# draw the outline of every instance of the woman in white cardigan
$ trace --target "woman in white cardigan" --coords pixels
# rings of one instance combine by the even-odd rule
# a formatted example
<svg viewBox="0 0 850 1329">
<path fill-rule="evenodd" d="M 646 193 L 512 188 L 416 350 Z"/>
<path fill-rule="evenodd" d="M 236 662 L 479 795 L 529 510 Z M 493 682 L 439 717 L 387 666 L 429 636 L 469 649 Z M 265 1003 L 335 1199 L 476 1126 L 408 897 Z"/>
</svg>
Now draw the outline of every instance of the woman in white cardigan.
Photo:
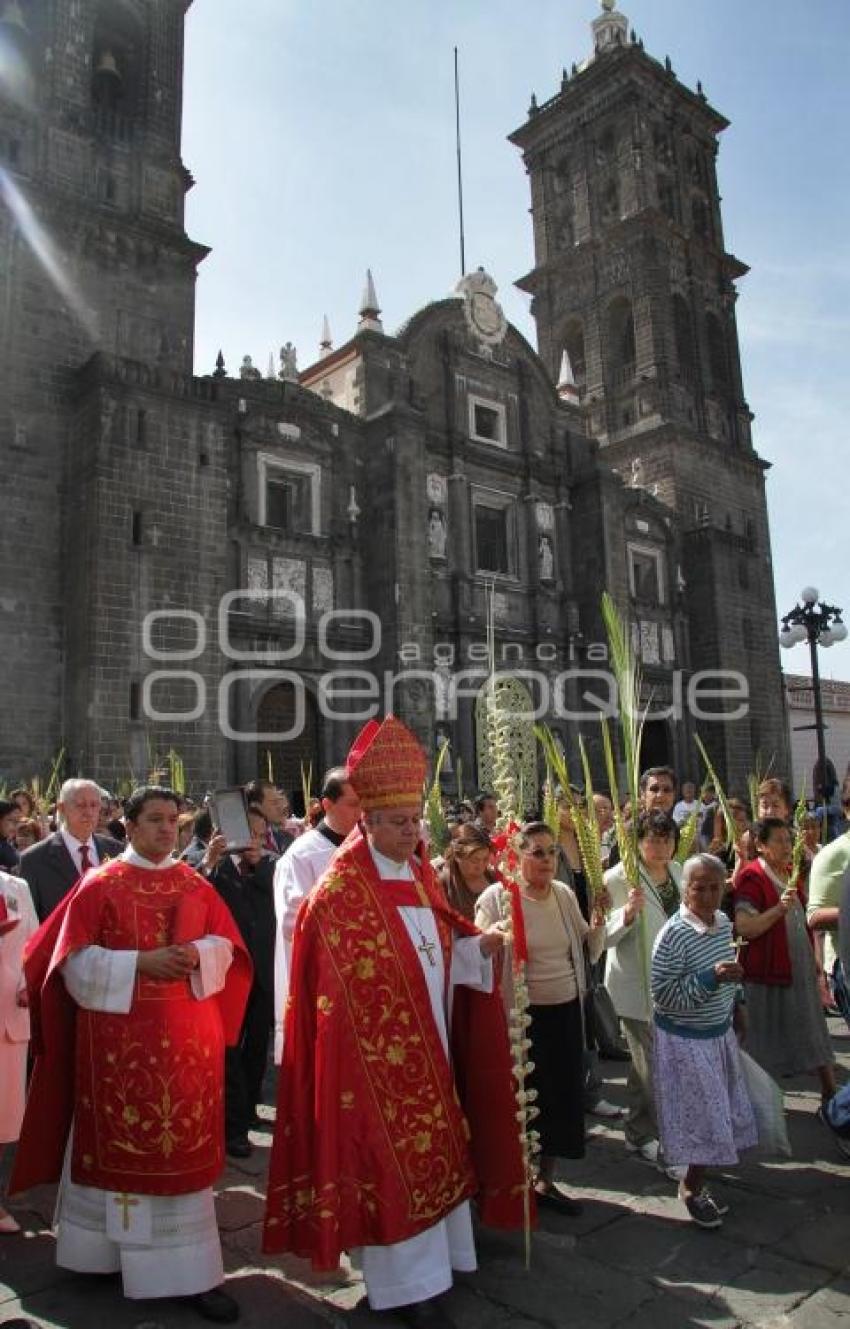
<svg viewBox="0 0 850 1329">
<path fill-rule="evenodd" d="M 652 1082 L 652 1014 L 650 980 L 651 957 L 655 939 L 667 921 L 680 907 L 681 866 L 672 861 L 678 841 L 678 829 L 672 817 L 662 811 L 642 812 L 636 821 L 640 861 L 640 882 L 628 882 L 622 861 L 604 875 L 612 906 L 607 922 L 605 943 L 608 953 L 605 983 L 623 1027 L 631 1058 L 626 1086 L 627 1110 L 625 1125 L 626 1149 L 652 1164 L 661 1163 Z"/>
<path fill-rule="evenodd" d="M 588 928 L 571 887 L 553 879 L 558 848 L 546 822 L 530 822 L 522 828 L 517 845 L 519 856 L 519 884 L 510 889 L 513 942 L 504 948 L 501 977 L 502 996 L 508 1014 L 515 1006 L 512 946 L 526 962 L 526 979 L 530 1001 L 530 1059 L 535 1066 L 525 1085 L 536 1092 L 540 1115 L 535 1124 L 541 1136 L 540 1176 L 537 1185 L 537 1202 L 571 1216 L 581 1213 L 581 1206 L 554 1184 L 558 1158 L 582 1158 L 584 1151 L 583 1055 L 584 1051 L 583 1002 L 586 986 L 585 946 L 593 963 L 603 951 L 605 916 L 600 904 L 596 906 Z M 477 897 L 475 922 L 483 930 L 502 919 L 502 883 L 495 883 Z"/>
<path fill-rule="evenodd" d="M 23 969 L 23 952 L 26 943 L 39 926 L 28 885 L 24 880 L 0 870 L 0 1157 L 6 1144 L 16 1142 L 19 1137 L 25 1098 L 27 1049 L 30 1036 L 30 1023 Z M 20 1225 L 0 1204 L 0 1234 L 6 1235 L 20 1232 Z"/>
</svg>

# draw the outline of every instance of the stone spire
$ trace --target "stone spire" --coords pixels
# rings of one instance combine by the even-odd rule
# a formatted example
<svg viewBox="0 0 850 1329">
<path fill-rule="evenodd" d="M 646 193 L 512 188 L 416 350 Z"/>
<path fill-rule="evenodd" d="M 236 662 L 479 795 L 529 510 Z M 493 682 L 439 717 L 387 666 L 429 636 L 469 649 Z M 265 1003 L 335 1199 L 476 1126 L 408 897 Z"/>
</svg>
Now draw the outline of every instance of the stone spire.
<svg viewBox="0 0 850 1329">
<path fill-rule="evenodd" d="M 333 348 L 333 342 L 328 317 L 325 313 L 323 319 L 320 346 L 320 358 L 324 358 L 332 352 Z"/>
<path fill-rule="evenodd" d="M 591 24 L 594 42 L 594 51 L 597 56 L 621 45 L 625 46 L 629 39 L 629 23 L 627 18 L 615 8 L 615 0 L 600 0 L 602 11 Z"/>
<path fill-rule="evenodd" d="M 378 302 L 371 270 L 367 269 L 366 279 L 359 312 L 359 318 L 358 331 L 369 330 L 383 333 L 384 329 L 380 317 L 381 311 Z"/>
</svg>

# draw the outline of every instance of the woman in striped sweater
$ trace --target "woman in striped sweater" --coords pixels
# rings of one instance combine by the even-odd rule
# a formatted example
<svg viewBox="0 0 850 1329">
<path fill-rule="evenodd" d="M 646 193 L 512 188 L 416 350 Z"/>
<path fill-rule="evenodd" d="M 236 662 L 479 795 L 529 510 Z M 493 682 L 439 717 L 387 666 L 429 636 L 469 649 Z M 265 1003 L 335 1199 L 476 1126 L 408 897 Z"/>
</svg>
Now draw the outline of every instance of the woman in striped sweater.
<svg viewBox="0 0 850 1329">
<path fill-rule="evenodd" d="M 661 1143 L 665 1159 L 672 1165 L 688 1167 L 678 1192 L 693 1220 L 701 1227 L 719 1228 L 725 1209 L 704 1189 L 705 1168 L 737 1163 L 739 1151 L 757 1144 L 756 1124 L 741 1072 L 735 1032 L 742 1029 L 742 1008 L 736 1002 L 736 987 L 744 976 L 734 952 L 731 921 L 719 909 L 725 885 L 725 866 L 710 854 L 699 854 L 686 861 L 682 875 L 682 905 L 658 934 L 653 955 L 651 980 L 655 1031 L 654 1077 Z"/>
</svg>

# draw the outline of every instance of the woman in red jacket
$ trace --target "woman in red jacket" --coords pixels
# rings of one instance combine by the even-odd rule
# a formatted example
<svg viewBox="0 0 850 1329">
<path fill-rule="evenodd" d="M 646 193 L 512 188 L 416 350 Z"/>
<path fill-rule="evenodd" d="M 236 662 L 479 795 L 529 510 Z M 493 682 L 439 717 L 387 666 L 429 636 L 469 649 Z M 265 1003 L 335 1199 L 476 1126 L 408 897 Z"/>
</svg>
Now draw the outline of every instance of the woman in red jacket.
<svg viewBox="0 0 850 1329">
<path fill-rule="evenodd" d="M 767 818 L 754 824 L 757 859 L 742 869 L 734 884 L 735 929 L 748 944 L 742 951 L 748 1017 L 747 1050 L 772 1076 L 795 1075 L 816 1071 L 820 1079 L 822 1095 L 826 1101 L 835 1091 L 834 1058 L 818 991 L 815 959 L 805 921 L 805 902 L 788 882 L 792 852 L 792 841 L 790 828 L 780 818 Z"/>
</svg>

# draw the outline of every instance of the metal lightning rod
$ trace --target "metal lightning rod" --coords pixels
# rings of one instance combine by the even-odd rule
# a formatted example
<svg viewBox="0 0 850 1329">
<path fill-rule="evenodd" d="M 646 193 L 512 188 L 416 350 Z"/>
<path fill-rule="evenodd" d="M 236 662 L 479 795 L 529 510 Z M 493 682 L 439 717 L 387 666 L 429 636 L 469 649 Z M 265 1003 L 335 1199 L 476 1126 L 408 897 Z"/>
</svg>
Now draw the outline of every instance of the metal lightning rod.
<svg viewBox="0 0 850 1329">
<path fill-rule="evenodd" d="M 463 200 L 462 158 L 461 147 L 458 48 L 454 46 L 454 73 L 455 95 L 456 131 L 457 175 L 459 219 L 460 258 L 460 273 L 461 279 L 465 274 L 466 269 L 465 258 L 465 246 Z"/>
</svg>

